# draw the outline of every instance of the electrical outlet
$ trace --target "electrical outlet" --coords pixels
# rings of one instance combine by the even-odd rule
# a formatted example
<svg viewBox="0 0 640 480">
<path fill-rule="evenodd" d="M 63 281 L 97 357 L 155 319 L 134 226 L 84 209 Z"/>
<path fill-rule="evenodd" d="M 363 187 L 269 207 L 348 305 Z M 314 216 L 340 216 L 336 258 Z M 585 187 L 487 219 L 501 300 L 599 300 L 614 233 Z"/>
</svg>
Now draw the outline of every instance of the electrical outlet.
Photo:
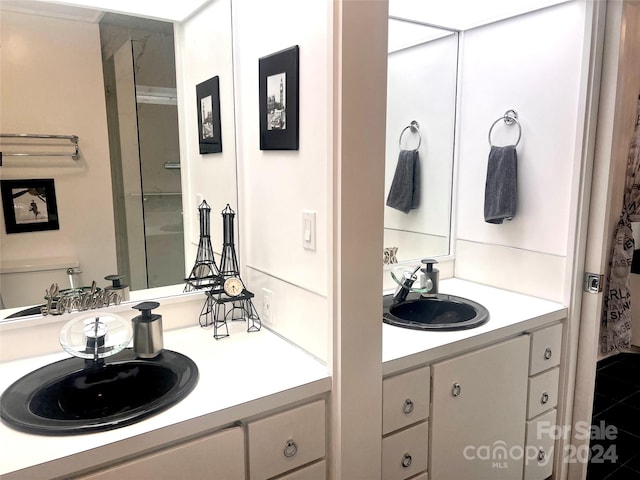
<svg viewBox="0 0 640 480">
<path fill-rule="evenodd" d="M 271 290 L 264 288 L 262 290 L 262 311 L 261 320 L 266 324 L 272 326 L 274 325 L 273 304 L 273 295 Z"/>
</svg>

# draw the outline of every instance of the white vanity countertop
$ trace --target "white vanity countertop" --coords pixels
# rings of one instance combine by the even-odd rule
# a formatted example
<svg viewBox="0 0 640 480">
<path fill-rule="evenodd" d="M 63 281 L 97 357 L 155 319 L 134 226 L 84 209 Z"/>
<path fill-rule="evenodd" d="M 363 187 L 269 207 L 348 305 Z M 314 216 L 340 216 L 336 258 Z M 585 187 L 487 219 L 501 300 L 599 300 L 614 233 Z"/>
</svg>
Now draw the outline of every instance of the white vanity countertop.
<svg viewBox="0 0 640 480">
<path fill-rule="evenodd" d="M 134 455 L 179 439 L 213 430 L 244 418 L 330 391 L 331 379 L 326 367 L 302 350 L 265 329 L 259 332 L 247 333 L 245 322 L 231 322 L 230 337 L 217 341 L 213 339 L 213 331 L 196 326 L 164 332 L 164 347 L 186 354 L 198 364 L 200 379 L 194 391 L 183 400 L 167 410 L 133 425 L 104 432 L 73 436 L 49 437 L 18 432 L 0 423 L 0 476 L 8 474 L 3 480 L 24 478 L 27 472 L 19 470 L 28 468 L 29 478 L 63 477 L 68 473 L 106 464 L 125 455 Z M 383 374 L 387 375 L 470 350 L 562 320 L 567 317 L 567 308 L 561 304 L 457 279 L 449 279 L 440 281 L 440 292 L 473 300 L 485 306 L 491 312 L 488 323 L 474 329 L 450 332 L 430 332 L 411 330 L 383 324 Z M 0 363 L 0 392 L 21 376 L 40 367 L 69 355 L 61 353 Z"/>
<path fill-rule="evenodd" d="M 386 375 L 449 356 L 459 354 L 499 340 L 567 318 L 567 308 L 562 304 L 454 278 L 441 281 L 439 287 L 440 293 L 467 298 L 483 305 L 490 313 L 490 320 L 483 325 L 469 330 L 439 332 L 414 330 L 383 324 L 383 374 Z"/>
<path fill-rule="evenodd" d="M 212 328 L 191 327 L 164 332 L 164 347 L 187 355 L 199 366 L 199 382 L 193 391 L 183 400 L 167 410 L 133 425 L 103 432 L 70 436 L 44 436 L 20 432 L 0 423 L 0 477 L 5 478 L 50 478 L 60 476 L 165 444 L 176 439 L 209 431 L 243 418 L 330 391 L 331 380 L 327 367 L 300 349 L 265 329 L 258 332 L 246 333 L 246 322 L 229 322 L 230 337 L 215 341 Z M 54 361 L 67 358 L 69 354 L 62 353 L 0 363 L 0 391 L 4 391 L 11 383 L 27 373 Z M 28 473 L 17 471 L 31 467 Z M 15 476 L 2 476 L 15 471 Z"/>
</svg>

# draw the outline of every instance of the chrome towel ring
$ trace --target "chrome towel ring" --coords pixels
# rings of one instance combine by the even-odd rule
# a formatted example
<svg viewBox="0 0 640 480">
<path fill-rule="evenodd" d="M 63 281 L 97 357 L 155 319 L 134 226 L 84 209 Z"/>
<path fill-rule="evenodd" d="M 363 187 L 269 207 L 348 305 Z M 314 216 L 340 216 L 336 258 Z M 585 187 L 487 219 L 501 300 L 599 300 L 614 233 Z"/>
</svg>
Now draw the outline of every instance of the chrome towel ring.
<svg viewBox="0 0 640 480">
<path fill-rule="evenodd" d="M 418 145 L 415 149 L 416 150 L 420 147 L 421 143 L 420 126 L 418 122 L 414 120 L 411 123 L 402 130 L 399 139 L 399 147 L 402 151 L 402 146 L 401 144 L 403 135 L 407 129 L 410 129 L 412 133 L 417 133 L 418 135 L 419 140 Z"/>
<path fill-rule="evenodd" d="M 507 111 L 504 115 L 496 120 L 491 126 L 489 130 L 488 137 L 489 142 L 490 146 L 493 146 L 491 139 L 492 130 L 500 121 L 504 121 L 507 126 L 511 126 L 515 123 L 518 127 L 518 137 L 516 141 L 514 146 L 518 145 L 521 139 L 522 133 L 522 129 L 521 125 L 518 120 L 518 115 L 516 111 L 511 109 Z"/>
</svg>

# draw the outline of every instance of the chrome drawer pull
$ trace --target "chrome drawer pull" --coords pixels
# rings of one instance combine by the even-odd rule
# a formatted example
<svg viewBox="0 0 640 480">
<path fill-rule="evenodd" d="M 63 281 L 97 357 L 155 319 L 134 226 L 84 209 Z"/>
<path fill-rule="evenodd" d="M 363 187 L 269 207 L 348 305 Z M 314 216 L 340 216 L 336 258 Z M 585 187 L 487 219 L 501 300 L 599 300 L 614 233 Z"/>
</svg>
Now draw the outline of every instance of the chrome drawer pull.
<svg viewBox="0 0 640 480">
<path fill-rule="evenodd" d="M 402 465 L 404 468 L 408 468 L 411 466 L 412 462 L 412 458 L 410 454 L 406 453 L 403 456 L 402 461 Z"/>
<path fill-rule="evenodd" d="M 549 360 L 552 356 L 552 352 L 551 348 L 546 348 L 544 352 L 544 358 L 545 360 Z"/>
<path fill-rule="evenodd" d="M 461 393 L 461 385 L 458 383 L 454 383 L 452 389 L 452 396 L 456 397 L 460 395 Z"/>
<path fill-rule="evenodd" d="M 283 452 L 285 457 L 290 458 L 296 455 L 298 449 L 297 445 L 293 439 L 289 439 L 286 444 Z"/>
<path fill-rule="evenodd" d="M 412 413 L 414 409 L 414 403 L 410 400 L 412 399 L 406 399 L 403 405 L 403 413 L 407 415 Z"/>
<path fill-rule="evenodd" d="M 542 395 L 541 400 L 541 404 L 545 404 L 548 403 L 549 399 L 549 394 L 546 392 L 545 391 Z"/>
<path fill-rule="evenodd" d="M 546 453 L 544 449 L 542 448 L 540 448 L 538 455 L 538 461 L 540 461 L 540 462 L 544 461 L 546 457 Z"/>
</svg>

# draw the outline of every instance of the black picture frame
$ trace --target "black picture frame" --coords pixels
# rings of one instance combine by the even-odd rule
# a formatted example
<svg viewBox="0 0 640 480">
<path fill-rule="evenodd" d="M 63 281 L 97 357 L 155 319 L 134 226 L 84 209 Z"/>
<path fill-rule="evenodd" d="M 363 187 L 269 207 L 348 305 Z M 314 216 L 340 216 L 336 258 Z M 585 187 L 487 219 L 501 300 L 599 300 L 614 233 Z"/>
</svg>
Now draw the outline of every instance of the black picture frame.
<svg viewBox="0 0 640 480">
<path fill-rule="evenodd" d="M 26 180 L 0 180 L 0 186 L 6 230 L 7 234 L 43 231 L 48 230 L 59 230 L 59 224 L 54 179 L 28 179 Z"/>
<path fill-rule="evenodd" d="M 299 111 L 299 46 L 294 46 L 259 59 L 259 97 L 260 131 L 260 150 L 299 150 L 299 127 L 298 123 Z"/>
<path fill-rule="evenodd" d="M 196 85 L 196 89 L 198 120 L 198 128 L 199 154 L 219 153 L 222 152 L 221 121 L 220 116 L 220 106 L 219 77 L 215 76 L 205 81 Z"/>
</svg>

